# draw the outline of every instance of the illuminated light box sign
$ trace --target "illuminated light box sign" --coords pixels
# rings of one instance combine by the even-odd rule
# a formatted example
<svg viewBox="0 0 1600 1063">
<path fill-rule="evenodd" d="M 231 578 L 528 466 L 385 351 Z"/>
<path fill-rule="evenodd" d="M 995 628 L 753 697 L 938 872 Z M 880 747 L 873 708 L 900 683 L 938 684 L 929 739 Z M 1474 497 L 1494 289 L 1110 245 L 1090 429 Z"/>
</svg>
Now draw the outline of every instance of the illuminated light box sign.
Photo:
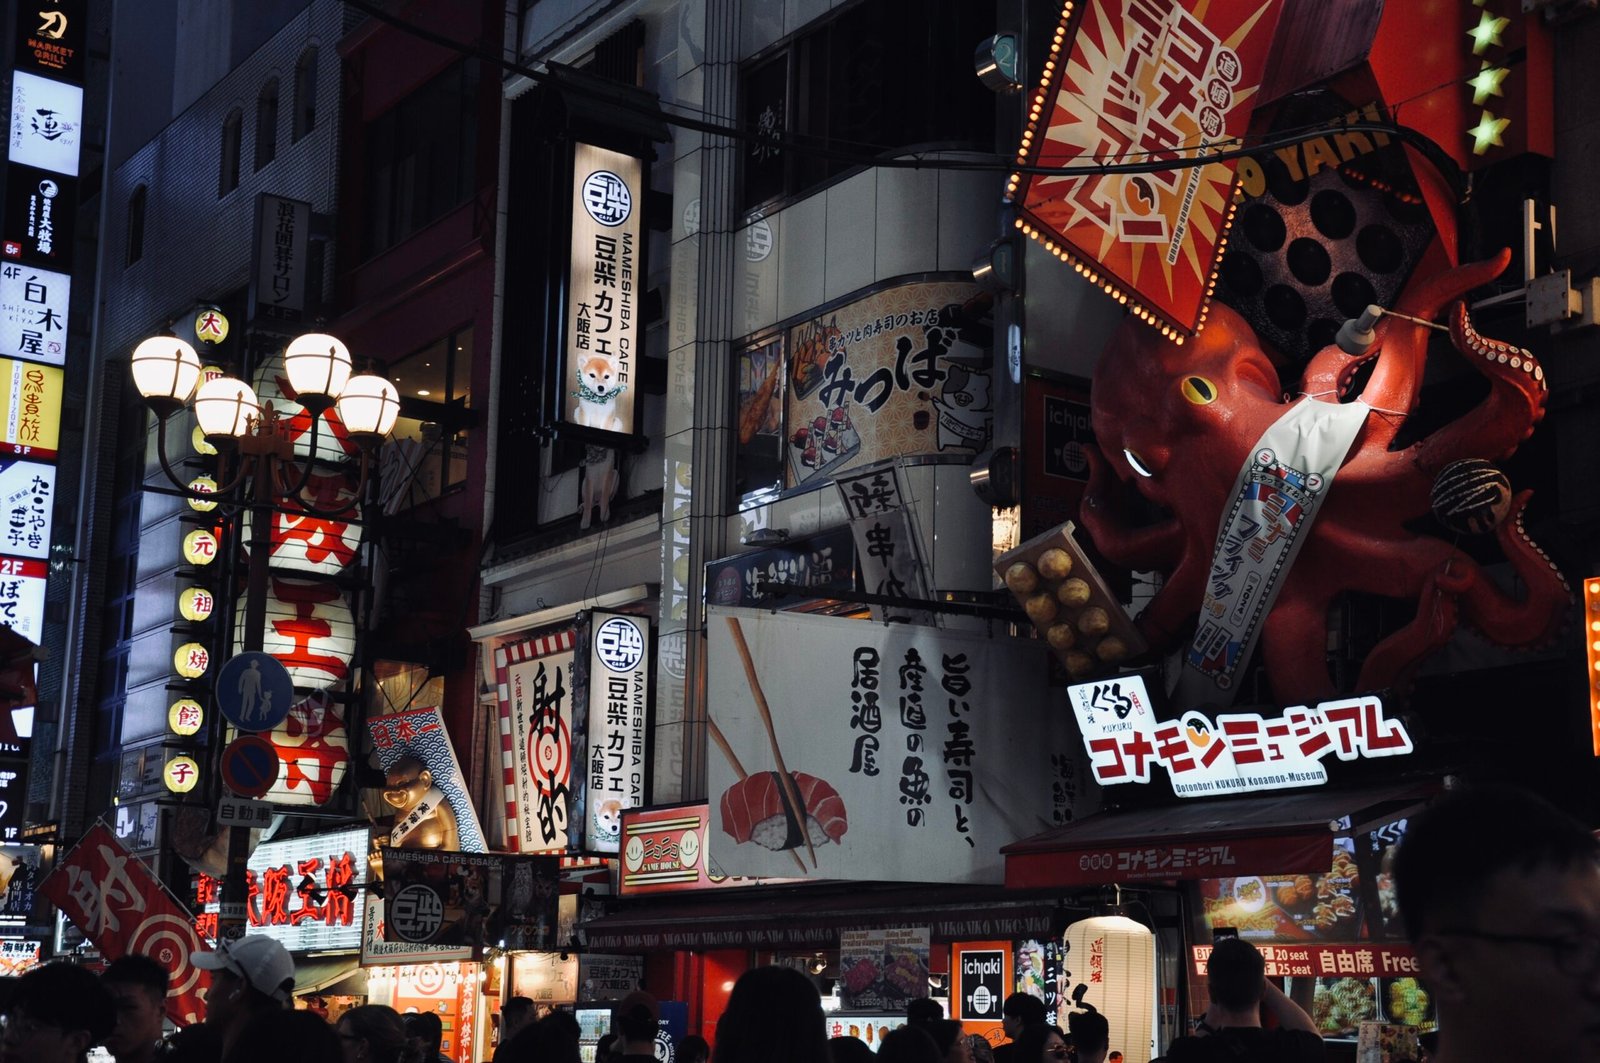
<svg viewBox="0 0 1600 1063">
<path fill-rule="evenodd" d="M 3 203 L 4 215 L 4 257 L 66 268 L 72 257 L 77 196 L 77 180 L 25 166 L 13 164 L 9 167 Z"/>
<path fill-rule="evenodd" d="M 1417 977 L 1420 967 L 1412 947 L 1402 944 L 1307 944 L 1257 945 L 1266 966 L 1265 977 Z M 1191 945 L 1193 974 L 1206 977 L 1208 960 L 1213 949 L 1211 945 Z"/>
<path fill-rule="evenodd" d="M 48 0 L 48 4 L 17 3 L 15 66 L 55 77 L 75 81 L 83 81 L 84 57 L 83 52 L 87 35 L 86 0 Z"/>
<path fill-rule="evenodd" d="M 1096 780 L 1102 785 L 1150 782 L 1156 764 L 1168 773 L 1177 796 L 1202 797 L 1319 785 L 1328 781 L 1324 760 L 1329 753 L 1345 761 L 1402 755 L 1414 751 L 1411 738 L 1400 721 L 1386 718 L 1380 698 L 1369 695 L 1288 708 L 1276 719 L 1250 713 L 1219 714 L 1214 721 L 1194 710 L 1175 720 L 1156 722 L 1148 692 L 1139 676 L 1126 676 L 1067 688 Z"/>
<path fill-rule="evenodd" d="M 1263 0 L 1089 0 L 1079 5 L 1065 4 L 1061 27 L 1019 147 L 1018 165 L 1098 169 L 1099 163 L 1196 156 L 1230 147 L 1247 130 L 1281 5 Z M 1181 337 L 1199 330 L 1232 215 L 1233 161 L 1145 173 L 1012 174 L 1006 196 L 1018 204 L 1017 227 L 1111 294 L 1130 298 L 1139 317 Z"/>
<path fill-rule="evenodd" d="M 83 88 L 20 71 L 14 71 L 8 155 L 10 161 L 73 177 L 78 175 L 79 154 L 82 138 L 82 114 Z"/>
<path fill-rule="evenodd" d="M 49 572 L 48 562 L 38 559 L 0 557 L 0 624 L 11 628 L 17 633 L 35 643 L 42 642 L 46 584 Z"/>
<path fill-rule="evenodd" d="M 57 455 L 64 381 L 62 369 L 0 357 L 0 452 L 52 461 Z"/>
<path fill-rule="evenodd" d="M 641 219 L 643 202 L 642 162 L 637 158 L 579 142 L 574 147 L 570 258 L 564 344 L 555 394 L 560 401 L 555 419 L 592 432 L 631 436 L 635 431 L 635 403 L 639 392 L 640 286 L 643 252 Z"/>
<path fill-rule="evenodd" d="M 250 857 L 248 875 L 249 890 L 247 918 L 250 932 L 273 937 L 291 951 L 360 948 L 362 922 L 355 898 L 335 891 L 339 887 L 367 880 L 366 861 L 369 835 L 366 827 L 317 836 L 261 844 Z M 298 889 L 308 876 L 317 891 L 326 891 L 319 897 Z"/>
<path fill-rule="evenodd" d="M 50 546 L 56 468 L 46 464 L 0 457 L 0 550 L 12 555 L 27 558 L 47 558 Z"/>
<path fill-rule="evenodd" d="M 645 755 L 646 721 L 650 668 L 650 625 L 647 619 L 631 615 L 594 612 L 589 627 L 587 749 L 585 771 L 587 785 L 584 835 L 586 851 L 616 853 L 620 848 L 622 811 L 644 805 L 646 772 Z"/>
<path fill-rule="evenodd" d="M 67 317 L 70 292 L 70 278 L 68 274 L 12 263 L 0 265 L 0 355 L 13 356 L 54 366 L 63 365 L 66 356 Z"/>
<path fill-rule="evenodd" d="M 528 638 L 495 649 L 495 661 L 503 754 L 503 777 L 509 849 L 522 852 L 565 851 L 568 847 L 573 775 L 573 710 L 572 674 L 576 639 L 571 629 L 548 635 Z"/>
<path fill-rule="evenodd" d="M 709 804 L 703 803 L 648 809 L 632 809 L 623 813 L 623 843 L 619 893 L 625 896 L 706 890 L 787 882 L 793 880 L 740 878 L 727 875 L 711 856 L 707 844 Z"/>
</svg>

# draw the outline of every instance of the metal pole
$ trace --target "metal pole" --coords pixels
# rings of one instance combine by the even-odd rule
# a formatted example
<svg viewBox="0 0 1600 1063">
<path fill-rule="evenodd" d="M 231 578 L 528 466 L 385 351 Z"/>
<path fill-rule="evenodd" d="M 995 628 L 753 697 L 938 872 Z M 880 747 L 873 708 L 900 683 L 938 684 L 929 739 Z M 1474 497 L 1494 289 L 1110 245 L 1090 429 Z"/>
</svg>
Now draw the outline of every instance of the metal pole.
<svg viewBox="0 0 1600 1063">
<path fill-rule="evenodd" d="M 252 503 L 250 509 L 251 525 L 243 637 L 236 651 L 259 651 L 263 650 L 266 604 L 268 589 L 275 459 L 270 455 L 257 455 L 251 475 Z M 245 934 L 248 893 L 247 872 L 249 836 L 247 826 L 231 826 L 228 831 L 228 858 L 219 907 L 218 941 L 237 939 Z"/>
</svg>

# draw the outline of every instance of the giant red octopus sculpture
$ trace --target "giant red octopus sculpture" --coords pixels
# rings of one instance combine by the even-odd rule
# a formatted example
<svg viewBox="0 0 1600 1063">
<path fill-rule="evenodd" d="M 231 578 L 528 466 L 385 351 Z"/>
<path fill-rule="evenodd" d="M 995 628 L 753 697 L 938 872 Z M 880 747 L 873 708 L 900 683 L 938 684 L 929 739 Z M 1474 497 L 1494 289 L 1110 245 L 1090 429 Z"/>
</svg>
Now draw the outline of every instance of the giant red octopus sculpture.
<svg viewBox="0 0 1600 1063">
<path fill-rule="evenodd" d="M 1415 602 L 1416 618 L 1381 640 L 1363 662 L 1356 690 L 1375 691 L 1401 684 L 1421 660 L 1448 641 L 1463 619 L 1496 644 L 1527 647 L 1553 638 L 1572 599 L 1564 577 L 1521 527 L 1530 491 L 1518 492 L 1494 534 L 1526 589 L 1519 599 L 1498 588 L 1477 563 L 1445 538 L 1407 527 L 1429 513 L 1430 489 L 1441 469 L 1460 458 L 1502 459 L 1514 452 L 1544 414 L 1544 371 L 1528 352 L 1478 335 L 1458 300 L 1448 311 L 1453 348 L 1490 381 L 1489 396 L 1465 415 L 1409 445 L 1394 446 L 1405 416 L 1417 408 L 1427 354 L 1427 328 L 1387 314 L 1377 326 L 1378 343 L 1366 354 L 1353 356 L 1332 345 L 1317 353 L 1288 393 L 1249 324 L 1227 306 L 1213 306 L 1209 323 L 1197 338 L 1181 347 L 1129 318 L 1100 359 L 1092 384 L 1092 421 L 1098 444 L 1080 518 L 1099 551 L 1116 564 L 1167 577 L 1137 622 L 1156 652 L 1173 649 L 1188 637 L 1204 594 L 1220 522 L 1241 466 L 1266 429 L 1296 401 L 1335 401 L 1349 394 L 1364 363 L 1374 363 L 1358 397 L 1372 407 L 1264 624 L 1260 645 L 1275 695 L 1286 704 L 1312 703 L 1338 694 L 1324 662 L 1330 606 L 1347 591 Z M 1431 322 L 1448 304 L 1500 274 L 1510 257 L 1504 252 L 1493 260 L 1458 267 L 1418 284 L 1395 310 Z M 1153 523 L 1137 524 L 1131 490 L 1167 512 Z"/>
</svg>

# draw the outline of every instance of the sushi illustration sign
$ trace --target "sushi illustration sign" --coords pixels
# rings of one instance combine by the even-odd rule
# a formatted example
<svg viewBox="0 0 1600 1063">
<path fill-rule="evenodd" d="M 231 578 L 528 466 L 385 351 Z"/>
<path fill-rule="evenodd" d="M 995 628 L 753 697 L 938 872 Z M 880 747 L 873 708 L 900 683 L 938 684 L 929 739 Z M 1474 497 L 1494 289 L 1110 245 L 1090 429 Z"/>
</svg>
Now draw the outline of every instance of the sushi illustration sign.
<svg viewBox="0 0 1600 1063">
<path fill-rule="evenodd" d="M 709 729 L 715 749 L 709 757 L 708 784 L 714 811 L 709 853 L 726 874 L 737 876 L 939 882 L 1001 882 L 1005 874 L 999 846 L 1032 830 L 1044 830 L 1069 818 L 1065 792 L 1052 784 L 1052 759 L 1071 754 L 1066 716 L 991 711 L 991 707 L 1025 704 L 1027 690 L 1046 681 L 1043 643 L 998 639 L 918 626 L 712 607 L 709 625 Z"/>
<path fill-rule="evenodd" d="M 908 1001 L 929 996 L 929 970 L 930 932 L 929 927 L 849 930 L 841 932 L 840 950 L 842 978 L 841 1003 L 844 1011 L 903 1011 Z"/>
</svg>

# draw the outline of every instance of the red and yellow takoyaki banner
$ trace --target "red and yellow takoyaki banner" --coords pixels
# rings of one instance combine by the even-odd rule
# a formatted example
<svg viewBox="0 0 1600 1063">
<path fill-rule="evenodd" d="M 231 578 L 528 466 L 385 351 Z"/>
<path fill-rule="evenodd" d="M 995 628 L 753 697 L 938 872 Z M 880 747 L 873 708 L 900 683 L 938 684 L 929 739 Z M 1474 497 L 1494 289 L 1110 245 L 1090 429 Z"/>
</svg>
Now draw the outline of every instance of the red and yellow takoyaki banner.
<svg viewBox="0 0 1600 1063">
<path fill-rule="evenodd" d="M 738 876 L 936 882 L 999 882 L 1004 878 L 1000 847 L 1038 825 L 1062 824 L 1076 814 L 1087 778 L 1062 713 L 1023 712 L 1047 681 L 1043 643 L 986 637 L 919 626 L 713 607 L 709 624 L 709 790 L 713 809 L 709 853 L 725 873 Z"/>
<path fill-rule="evenodd" d="M 1019 166 L 1074 168 L 1067 174 L 1016 173 L 1007 190 L 1018 206 L 1018 227 L 1112 294 L 1132 302 L 1139 316 L 1181 336 L 1199 331 L 1232 214 L 1233 161 L 1145 172 L 1105 173 L 1099 166 L 1204 157 L 1236 146 L 1248 127 L 1282 0 L 1091 0 L 1076 7 L 1068 4 L 1017 155 Z"/>
</svg>

